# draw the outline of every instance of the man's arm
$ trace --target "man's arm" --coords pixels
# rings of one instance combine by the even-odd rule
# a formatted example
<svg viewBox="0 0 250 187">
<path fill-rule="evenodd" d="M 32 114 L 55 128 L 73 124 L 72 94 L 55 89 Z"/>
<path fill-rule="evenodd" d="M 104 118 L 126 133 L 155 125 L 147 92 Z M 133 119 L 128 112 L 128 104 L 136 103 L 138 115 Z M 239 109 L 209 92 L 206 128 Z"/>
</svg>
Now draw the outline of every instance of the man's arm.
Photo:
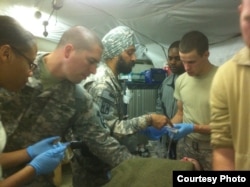
<svg viewBox="0 0 250 187">
<path fill-rule="evenodd" d="M 111 136 L 110 130 L 104 121 L 100 113 L 99 108 L 93 101 L 92 97 L 88 93 L 84 92 L 83 95 L 81 107 L 85 110 L 77 116 L 74 122 L 72 130 L 73 136 L 82 140 L 86 145 L 89 148 L 90 152 L 106 163 L 114 167 L 119 164 L 123 161 L 130 158 L 134 157 L 128 150 L 125 146 L 121 145 L 115 138 Z"/>
<path fill-rule="evenodd" d="M 93 154 L 106 163 L 114 167 L 121 163 L 121 162 L 125 160 L 133 157 L 126 147 L 120 144 L 115 138 L 111 136 L 109 128 L 99 119 L 98 115 L 96 116 L 92 116 L 91 119 L 82 116 L 78 119 L 76 124 L 75 125 L 75 131 L 73 131 L 73 134 L 77 136 L 75 137 L 80 137 L 84 140 L 83 141 L 87 146 L 92 154 Z"/>
<path fill-rule="evenodd" d="M 210 134 L 211 130 L 210 126 L 208 125 L 210 124 L 200 124 L 200 125 L 198 124 L 194 124 L 194 132 L 198 133 L 209 134 Z"/>
<path fill-rule="evenodd" d="M 173 118 L 171 120 L 173 124 L 182 123 L 183 121 L 183 104 L 182 102 L 178 100 L 177 103 L 177 112 Z M 201 133 L 210 133 L 210 126 L 207 124 L 194 124 L 194 132 Z"/>
<path fill-rule="evenodd" d="M 193 132 L 199 133 L 210 134 L 210 126 L 207 124 L 203 124 L 187 123 L 183 123 L 183 104 L 181 101 L 177 100 L 177 112 L 175 116 L 171 120 L 174 125 L 172 126 L 176 129 L 178 129 L 178 133 L 174 134 L 174 139 L 177 140 L 178 140 Z"/>
<path fill-rule="evenodd" d="M 112 92 L 112 90 L 108 89 L 105 85 L 101 84 L 100 84 L 95 87 L 95 89 L 90 89 L 89 92 L 100 109 L 100 111 L 105 121 L 113 133 L 118 134 L 123 136 L 133 134 L 151 125 L 152 125 L 158 129 L 162 127 L 167 124 L 168 120 L 167 119 L 164 115 L 158 114 L 147 114 L 132 118 L 133 119 L 125 119 L 123 120 L 121 115 L 121 111 L 117 111 L 122 108 L 121 107 L 116 105 L 123 103 L 121 99 L 120 103 L 116 103 L 118 102 L 116 96 Z"/>
<path fill-rule="evenodd" d="M 236 169 L 234 167 L 234 149 L 232 148 L 217 148 L 213 149 L 213 162 L 212 166 L 213 170 L 232 170 Z"/>
<path fill-rule="evenodd" d="M 183 103 L 179 100 L 177 100 L 177 111 L 175 115 L 171 120 L 173 124 L 182 123 L 183 119 Z"/>
<path fill-rule="evenodd" d="M 223 76 L 229 73 L 224 69 L 219 68 L 217 72 L 214 77 L 211 87 L 210 96 L 210 107 L 211 113 L 210 118 L 211 138 L 211 145 L 213 149 L 213 157 L 212 164 L 213 170 L 234 170 L 235 168 L 234 163 L 234 159 L 235 155 L 233 145 L 234 147 L 231 129 L 231 118 L 229 110 L 230 106 L 229 107 L 228 92 L 232 91 L 231 87 L 227 84 L 232 81 L 229 81 L 227 76 Z"/>
</svg>

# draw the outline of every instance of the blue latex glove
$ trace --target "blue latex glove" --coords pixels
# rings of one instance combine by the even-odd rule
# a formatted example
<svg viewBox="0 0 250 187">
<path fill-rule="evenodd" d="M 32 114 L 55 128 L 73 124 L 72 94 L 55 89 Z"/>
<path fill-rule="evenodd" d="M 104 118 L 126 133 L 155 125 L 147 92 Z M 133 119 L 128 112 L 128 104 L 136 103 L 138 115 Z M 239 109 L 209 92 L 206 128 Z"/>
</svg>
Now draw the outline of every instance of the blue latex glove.
<svg viewBox="0 0 250 187">
<path fill-rule="evenodd" d="M 178 130 L 177 133 L 173 133 L 173 135 L 171 131 L 171 134 L 169 136 L 171 137 L 172 135 L 173 139 L 174 140 L 178 140 L 184 137 L 190 133 L 192 133 L 194 130 L 194 124 L 188 123 L 177 123 L 179 124 L 174 124 L 174 127 L 173 128 Z"/>
<path fill-rule="evenodd" d="M 38 155 L 54 147 L 55 142 L 61 138 L 59 136 L 55 136 L 53 137 L 47 138 L 40 141 L 28 147 L 26 150 L 28 154 L 31 158 L 32 159 L 33 159 Z"/>
<path fill-rule="evenodd" d="M 51 173 L 58 165 L 62 160 L 64 158 L 64 154 L 65 150 L 69 144 L 67 143 L 61 143 L 56 146 L 56 147 L 46 151 L 42 153 L 33 159 L 28 165 L 32 166 L 35 170 L 37 175 L 46 174 Z"/>
<path fill-rule="evenodd" d="M 140 133 L 144 134 L 146 136 L 150 139 L 153 140 L 157 140 L 161 138 L 164 134 L 168 134 L 168 130 L 166 126 L 164 126 L 164 127 L 160 129 L 156 129 L 155 127 L 151 126 L 149 127 L 148 127 L 140 131 Z"/>
</svg>

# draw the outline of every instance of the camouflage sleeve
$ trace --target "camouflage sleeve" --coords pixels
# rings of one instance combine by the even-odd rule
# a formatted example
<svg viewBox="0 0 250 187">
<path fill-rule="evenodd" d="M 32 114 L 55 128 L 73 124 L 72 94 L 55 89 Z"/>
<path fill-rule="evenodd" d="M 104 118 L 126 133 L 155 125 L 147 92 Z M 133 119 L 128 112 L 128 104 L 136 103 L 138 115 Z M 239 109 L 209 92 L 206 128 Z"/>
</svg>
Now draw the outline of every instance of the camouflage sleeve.
<svg viewBox="0 0 250 187">
<path fill-rule="evenodd" d="M 0 113 L 5 130 L 7 134 L 7 136 L 10 136 L 18 126 L 19 122 L 19 117 L 23 112 L 24 108 L 18 94 L 13 92 L 8 92 L 8 91 L 4 89 L 0 89 Z"/>
<path fill-rule="evenodd" d="M 161 100 L 162 96 L 161 98 L 162 92 L 162 87 L 160 87 L 157 91 L 156 107 L 156 113 L 161 114 L 163 114 L 162 105 L 162 98 Z"/>
<path fill-rule="evenodd" d="M 115 91 L 114 91 L 109 88 L 104 84 L 97 84 L 94 89 L 90 89 L 89 92 L 93 97 L 95 101 L 99 107 L 105 121 L 113 133 L 119 136 L 123 136 L 136 133 L 137 132 L 142 129 L 143 129 L 148 126 L 150 122 L 149 117 L 148 115 L 144 115 L 130 119 L 123 120 L 121 114 L 120 115 L 118 109 L 120 106 L 120 112 L 122 109 L 122 98 L 120 98 L 120 103 L 114 94 Z"/>
<path fill-rule="evenodd" d="M 88 147 L 91 152 L 100 159 L 106 163 L 112 166 L 116 166 L 126 159 L 133 158 L 134 156 L 130 154 L 130 153 L 126 147 L 121 145 L 117 140 L 110 135 L 110 131 L 103 121 L 101 116 L 99 110 L 98 106 L 92 101 L 91 97 L 86 94 L 84 95 L 88 97 L 84 101 L 84 111 L 78 116 L 76 121 L 74 125 L 73 132 L 74 136 L 82 138 L 84 142 Z"/>
</svg>

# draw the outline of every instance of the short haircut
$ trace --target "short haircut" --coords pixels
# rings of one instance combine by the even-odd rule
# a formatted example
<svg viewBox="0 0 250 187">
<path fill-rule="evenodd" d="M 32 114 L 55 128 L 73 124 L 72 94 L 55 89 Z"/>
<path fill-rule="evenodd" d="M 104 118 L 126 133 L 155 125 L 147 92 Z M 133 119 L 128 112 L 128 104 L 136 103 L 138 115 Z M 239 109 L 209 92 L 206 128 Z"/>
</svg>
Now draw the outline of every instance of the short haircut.
<svg viewBox="0 0 250 187">
<path fill-rule="evenodd" d="M 208 39 L 202 32 L 198 31 L 191 31 L 187 33 L 185 33 L 180 42 L 179 49 L 180 52 L 183 53 L 188 53 L 194 50 L 196 50 L 199 55 L 203 55 L 207 50 L 208 52 Z"/>
<path fill-rule="evenodd" d="M 179 40 L 177 41 L 173 41 L 175 42 L 171 43 L 168 49 L 168 53 L 170 50 L 170 49 L 175 48 L 179 48 L 180 41 Z"/>
<path fill-rule="evenodd" d="M 90 50 L 93 44 L 98 44 L 103 50 L 103 45 L 100 38 L 96 35 L 96 33 L 92 31 L 85 27 L 81 26 L 75 26 L 71 28 L 64 32 L 57 46 L 57 48 L 64 46 L 69 43 L 73 45 L 76 50 Z"/>
</svg>

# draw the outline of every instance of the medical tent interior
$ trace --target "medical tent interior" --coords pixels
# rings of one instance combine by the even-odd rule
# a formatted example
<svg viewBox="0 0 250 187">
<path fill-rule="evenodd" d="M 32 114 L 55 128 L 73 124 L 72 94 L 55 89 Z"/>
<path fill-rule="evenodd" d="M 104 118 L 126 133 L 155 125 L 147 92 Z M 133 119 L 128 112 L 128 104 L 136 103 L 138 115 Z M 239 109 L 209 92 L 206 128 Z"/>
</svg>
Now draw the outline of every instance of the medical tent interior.
<svg viewBox="0 0 250 187">
<path fill-rule="evenodd" d="M 239 50 L 244 46 L 240 32 L 238 7 L 241 0 L 0 0 L 0 14 L 12 16 L 22 24 L 25 28 L 33 33 L 37 39 L 39 51 L 51 52 L 56 46 L 63 32 L 69 28 L 76 25 L 82 25 L 96 32 L 100 39 L 111 29 L 117 26 L 124 25 L 129 27 L 134 30 L 136 37 L 136 49 L 137 63 L 133 70 L 135 74 L 150 68 L 162 68 L 166 65 L 167 53 L 167 49 L 172 42 L 178 40 L 187 32 L 193 30 L 197 30 L 202 32 L 208 37 L 210 54 L 209 59 L 211 63 L 219 66 L 228 60 Z M 147 99 L 150 98 L 155 98 L 157 93 L 155 87 L 145 89 L 141 88 L 133 87 L 133 96 L 128 108 L 131 117 L 139 115 L 148 112 L 153 112 L 155 103 L 155 99 Z"/>
<path fill-rule="evenodd" d="M 128 26 L 135 32 L 136 40 L 136 65 L 133 70 L 134 74 L 139 73 L 151 68 L 162 69 L 166 64 L 167 55 L 167 50 L 170 44 L 175 41 L 180 39 L 185 33 L 193 30 L 197 30 L 203 32 L 208 37 L 210 54 L 209 59 L 212 64 L 219 66 L 223 64 L 245 45 L 241 37 L 239 23 L 239 16 L 238 7 L 241 1 L 239 0 L 0 0 L 0 14 L 11 16 L 17 20 L 24 27 L 36 36 L 39 51 L 48 52 L 54 50 L 63 32 L 69 28 L 76 25 L 82 25 L 94 31 L 101 38 L 111 29 L 121 25 Z M 131 88 L 132 97 L 127 107 L 129 118 L 150 112 L 154 112 L 155 108 L 157 93 L 157 87 L 148 85 L 147 87 L 136 87 Z"/>
</svg>

